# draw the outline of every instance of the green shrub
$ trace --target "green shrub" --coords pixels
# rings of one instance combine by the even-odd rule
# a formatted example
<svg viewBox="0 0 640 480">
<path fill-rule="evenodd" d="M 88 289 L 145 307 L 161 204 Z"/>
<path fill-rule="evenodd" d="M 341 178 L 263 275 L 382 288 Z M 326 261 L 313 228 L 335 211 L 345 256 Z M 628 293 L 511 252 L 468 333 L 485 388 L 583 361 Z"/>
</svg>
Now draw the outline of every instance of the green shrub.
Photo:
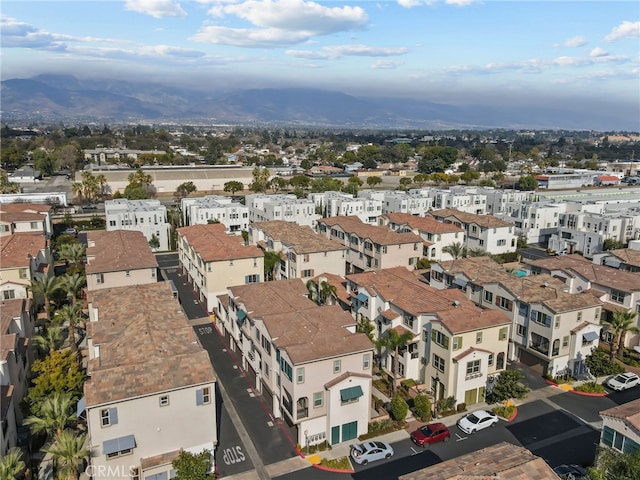
<svg viewBox="0 0 640 480">
<path fill-rule="evenodd" d="M 401 385 L 405 388 L 407 388 L 407 389 L 416 385 L 417 384 L 415 380 L 413 379 L 408 379 L 401 381 Z"/>
<path fill-rule="evenodd" d="M 404 421 L 408 413 L 409 407 L 407 403 L 401 395 L 397 394 L 393 398 L 391 402 L 391 413 L 394 419 L 400 421 Z"/>
<path fill-rule="evenodd" d="M 499 416 L 503 418 L 509 419 L 514 413 L 516 407 L 512 405 L 508 406 L 501 406 L 493 408 L 492 411 L 494 414 Z"/>
<path fill-rule="evenodd" d="M 422 422 L 428 421 L 431 417 L 432 406 L 430 401 L 427 395 L 422 394 L 415 397 L 414 402 L 414 409 L 416 414 Z"/>
<path fill-rule="evenodd" d="M 524 386 L 520 381 L 525 377 L 520 371 L 514 370 L 506 370 L 501 372 L 491 391 L 487 396 L 487 401 L 490 403 L 495 403 L 500 402 L 514 398 L 521 399 L 525 397 L 529 391 L 528 387 Z"/>
<path fill-rule="evenodd" d="M 454 410 L 456 406 L 456 398 L 452 396 L 444 398 L 443 398 L 437 401 L 437 408 L 439 412 L 446 412 Z"/>
<path fill-rule="evenodd" d="M 352 466 L 347 456 L 335 459 L 324 459 L 326 458 L 321 459 L 321 465 L 331 468 L 335 469 L 344 470 L 351 470 Z"/>
<path fill-rule="evenodd" d="M 613 375 L 624 372 L 624 367 L 614 360 L 611 360 L 609 353 L 603 349 L 598 348 L 585 358 L 585 363 L 589 369 L 591 374 L 597 377 L 604 376 Z"/>
<path fill-rule="evenodd" d="M 603 386 L 599 384 L 594 381 L 591 381 L 575 387 L 574 390 L 587 393 L 605 393 L 606 391 Z"/>
<path fill-rule="evenodd" d="M 466 411 L 466 403 L 459 403 L 456 408 L 457 412 L 462 412 Z"/>
</svg>

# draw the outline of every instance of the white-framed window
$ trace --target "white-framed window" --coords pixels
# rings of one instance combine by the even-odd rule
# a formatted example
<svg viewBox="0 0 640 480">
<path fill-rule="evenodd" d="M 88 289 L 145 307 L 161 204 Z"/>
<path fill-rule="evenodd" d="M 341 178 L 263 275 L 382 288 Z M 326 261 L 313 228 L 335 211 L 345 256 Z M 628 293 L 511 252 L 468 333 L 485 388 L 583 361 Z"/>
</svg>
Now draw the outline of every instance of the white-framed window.
<svg viewBox="0 0 640 480">
<path fill-rule="evenodd" d="M 493 300 L 493 293 L 489 291 L 485 291 L 484 293 L 484 297 L 485 301 L 490 302 L 494 301 Z"/>
<path fill-rule="evenodd" d="M 117 408 L 107 408 L 100 411 L 101 419 L 101 426 L 106 427 L 117 424 L 118 420 Z"/>
<path fill-rule="evenodd" d="M 569 336 L 564 336 L 562 342 L 562 347 L 564 348 L 568 347 L 569 343 Z"/>
<path fill-rule="evenodd" d="M 126 277 L 130 277 L 130 272 L 128 269 L 126 272 L 125 270 L 125 275 Z"/>
<path fill-rule="evenodd" d="M 482 343 L 483 333 L 484 332 L 478 331 L 480 332 L 476 332 L 476 344 Z"/>
<path fill-rule="evenodd" d="M 367 370 L 370 368 L 371 364 L 371 355 L 367 353 L 363 355 L 363 370 Z"/>
<path fill-rule="evenodd" d="M 6 300 L 14 299 L 15 297 L 15 290 L 4 290 L 3 293 L 3 299 Z"/>
<path fill-rule="evenodd" d="M 19 276 L 21 279 L 25 279 L 28 278 L 29 274 L 28 269 L 26 268 L 20 268 L 19 271 Z"/>
<path fill-rule="evenodd" d="M 300 384 L 304 383 L 305 375 L 305 371 L 304 367 L 298 367 L 296 370 L 296 380 L 298 384 Z"/>
<path fill-rule="evenodd" d="M 453 337 L 452 342 L 452 349 L 454 350 L 458 350 L 462 348 L 463 341 L 463 337 L 461 336 L 456 336 L 458 337 Z"/>
<path fill-rule="evenodd" d="M 333 363 L 333 373 L 339 373 L 341 370 L 341 360 L 335 360 Z"/>
<path fill-rule="evenodd" d="M 478 358 L 478 360 L 474 360 L 469 362 L 467 362 L 466 371 L 467 376 L 472 375 L 479 373 L 480 373 L 480 366 L 481 362 Z"/>
<path fill-rule="evenodd" d="M 508 327 L 504 327 L 499 330 L 499 340 L 506 340 L 508 336 Z"/>
<path fill-rule="evenodd" d="M 612 289 L 610 297 L 612 301 L 619 303 L 624 303 L 625 296 L 626 296 L 625 292 L 624 292 L 617 290 Z"/>
<path fill-rule="evenodd" d="M 159 403 L 160 407 L 164 407 L 169 405 L 169 397 L 168 395 L 164 395 L 159 397 Z"/>
<path fill-rule="evenodd" d="M 318 392 L 313 393 L 313 407 L 315 408 L 319 408 L 323 406 L 324 393 L 322 391 Z"/>
<path fill-rule="evenodd" d="M 211 402 L 211 392 L 210 387 L 205 387 L 200 389 L 196 390 L 196 403 L 198 406 L 203 405 L 210 404 Z"/>
<path fill-rule="evenodd" d="M 435 369 L 443 373 L 444 373 L 445 367 L 445 360 L 437 355 L 435 353 L 433 356 L 433 364 Z"/>
<path fill-rule="evenodd" d="M 104 275 L 101 273 L 97 273 L 99 274 L 95 274 L 95 280 L 97 284 L 101 284 L 104 283 Z"/>
<path fill-rule="evenodd" d="M 492 366 L 494 362 L 494 355 L 492 352 L 488 357 L 488 366 Z"/>
</svg>

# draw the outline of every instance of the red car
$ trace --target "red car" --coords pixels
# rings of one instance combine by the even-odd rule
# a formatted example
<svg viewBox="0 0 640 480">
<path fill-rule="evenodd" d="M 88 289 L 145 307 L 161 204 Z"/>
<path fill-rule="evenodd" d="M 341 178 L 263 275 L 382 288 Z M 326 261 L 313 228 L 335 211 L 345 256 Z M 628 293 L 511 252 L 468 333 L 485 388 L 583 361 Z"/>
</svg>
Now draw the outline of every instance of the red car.
<svg viewBox="0 0 640 480">
<path fill-rule="evenodd" d="M 414 443 L 419 446 L 424 447 L 431 444 L 443 441 L 446 442 L 450 439 L 450 432 L 446 425 L 442 423 L 434 423 L 426 425 L 411 433 L 411 438 Z"/>
</svg>

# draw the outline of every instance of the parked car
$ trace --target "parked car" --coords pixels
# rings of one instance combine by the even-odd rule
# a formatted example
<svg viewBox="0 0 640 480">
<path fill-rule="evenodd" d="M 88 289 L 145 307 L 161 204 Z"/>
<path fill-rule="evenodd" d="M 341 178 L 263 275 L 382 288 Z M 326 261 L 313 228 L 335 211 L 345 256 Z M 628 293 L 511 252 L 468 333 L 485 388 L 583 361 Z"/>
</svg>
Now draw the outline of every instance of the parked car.
<svg viewBox="0 0 640 480">
<path fill-rule="evenodd" d="M 351 459 L 358 464 L 365 465 L 369 462 L 386 458 L 390 458 L 394 453 L 393 448 L 387 442 L 372 441 L 351 445 Z"/>
<path fill-rule="evenodd" d="M 499 419 L 495 414 L 482 410 L 471 413 L 457 421 L 457 427 L 465 433 L 470 434 L 488 427 L 491 427 L 498 423 Z"/>
<path fill-rule="evenodd" d="M 589 478 L 587 470 L 581 466 L 573 464 L 569 465 L 564 464 L 558 466 L 553 469 L 556 474 L 563 480 L 585 480 Z"/>
<path fill-rule="evenodd" d="M 77 235 L 77 230 L 74 228 L 67 228 L 61 233 L 65 234 L 72 235 Z"/>
<path fill-rule="evenodd" d="M 640 384 L 640 378 L 637 374 L 630 372 L 625 372 L 615 376 L 611 378 L 607 381 L 607 386 L 612 389 L 616 391 L 623 391 L 638 385 Z"/>
<path fill-rule="evenodd" d="M 443 441 L 446 442 L 450 439 L 450 432 L 446 425 L 442 423 L 432 423 L 424 426 L 412 432 L 410 436 L 413 442 L 418 446 L 425 447 L 431 444 Z"/>
<path fill-rule="evenodd" d="M 83 206 L 82 209 L 87 211 L 92 210 L 97 210 L 97 206 L 92 204 L 90 204 Z"/>
</svg>

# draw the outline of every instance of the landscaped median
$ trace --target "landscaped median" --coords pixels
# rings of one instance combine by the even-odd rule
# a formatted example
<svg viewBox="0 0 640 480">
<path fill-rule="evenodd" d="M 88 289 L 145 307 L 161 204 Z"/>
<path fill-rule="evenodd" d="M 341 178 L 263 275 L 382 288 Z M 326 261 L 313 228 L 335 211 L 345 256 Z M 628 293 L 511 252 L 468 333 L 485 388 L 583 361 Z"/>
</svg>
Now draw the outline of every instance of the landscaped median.
<svg viewBox="0 0 640 480">
<path fill-rule="evenodd" d="M 557 383 L 554 379 L 544 378 L 545 382 L 550 385 L 555 386 L 571 393 L 584 396 L 599 397 L 606 396 L 609 394 L 602 385 L 594 381 L 587 382 L 574 386 L 569 383 Z"/>
<path fill-rule="evenodd" d="M 517 416 L 518 412 L 516 405 L 511 400 L 507 400 L 501 405 L 493 408 L 492 411 L 494 414 L 508 422 L 512 422 Z"/>
</svg>

